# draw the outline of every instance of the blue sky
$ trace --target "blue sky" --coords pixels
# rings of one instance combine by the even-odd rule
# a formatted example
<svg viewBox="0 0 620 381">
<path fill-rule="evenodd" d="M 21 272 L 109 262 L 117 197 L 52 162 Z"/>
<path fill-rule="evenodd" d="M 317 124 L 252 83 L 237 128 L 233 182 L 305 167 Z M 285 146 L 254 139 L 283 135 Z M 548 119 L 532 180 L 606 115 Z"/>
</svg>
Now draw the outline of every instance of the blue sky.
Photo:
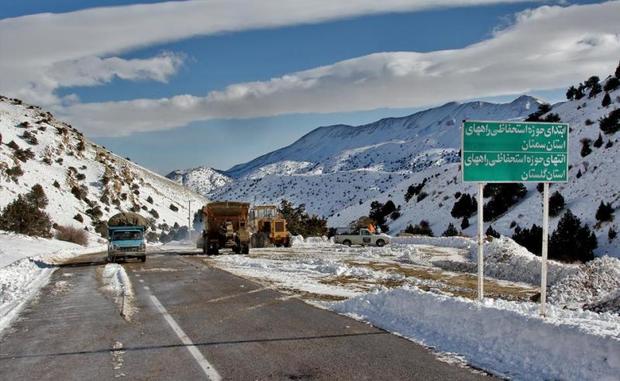
<svg viewBox="0 0 620 381">
<path fill-rule="evenodd" d="M 539 2 L 512 3 L 381 13 L 339 18 L 323 22 L 298 23 L 266 29 L 252 28 L 182 38 L 135 46 L 97 55 L 102 58 L 115 57 L 131 62 L 169 54 L 181 61 L 163 67 L 164 74 L 153 72 L 124 75 L 117 74 L 83 86 L 73 86 L 75 79 L 53 89 L 50 107 L 62 114 L 75 102 L 90 105 L 106 105 L 110 102 L 167 99 L 183 94 L 205 98 L 212 92 L 225 90 L 227 86 L 243 83 L 267 82 L 271 79 L 380 52 L 408 52 L 431 53 L 443 50 L 459 50 L 482 41 L 493 39 L 497 29 L 510 28 L 519 12 L 546 4 Z M 95 140 L 115 152 L 161 173 L 174 169 L 206 165 L 224 169 L 290 143 L 318 126 L 338 123 L 357 124 L 370 122 L 383 117 L 406 115 L 425 107 L 449 101 L 449 93 L 435 99 L 377 103 L 365 101 L 349 110 L 344 106 L 324 112 L 318 105 L 309 112 L 298 112 L 305 107 L 291 107 L 261 115 L 260 109 L 249 113 L 250 117 L 236 118 L 235 113 L 180 122 L 172 121 L 157 128 L 137 128 L 125 136 L 120 125 L 115 128 L 121 132 L 100 134 L 94 128 L 85 132 Z M 6 2 L 0 10 L 0 18 L 17 17 L 44 12 L 61 13 L 96 7 L 156 3 L 152 1 L 38 1 Z M 545 83 L 541 90 L 529 85 L 528 92 L 554 102 L 562 98 L 567 80 L 565 76 L 551 84 Z M 524 91 L 515 86 L 481 92 L 480 96 L 455 95 L 457 100 L 471 99 L 508 100 Z M 78 107 L 75 120 L 88 120 L 90 115 Z M 346 103 L 349 92 L 343 86 L 341 102 Z M 126 120 L 119 118 L 108 123 L 124 124 Z M 595 2 L 574 1 L 570 4 L 583 4 Z M 136 122 L 127 117 L 126 125 Z M 330 92 L 339 92 L 339 86 Z M 573 78 L 578 81 L 586 78 Z"/>
</svg>

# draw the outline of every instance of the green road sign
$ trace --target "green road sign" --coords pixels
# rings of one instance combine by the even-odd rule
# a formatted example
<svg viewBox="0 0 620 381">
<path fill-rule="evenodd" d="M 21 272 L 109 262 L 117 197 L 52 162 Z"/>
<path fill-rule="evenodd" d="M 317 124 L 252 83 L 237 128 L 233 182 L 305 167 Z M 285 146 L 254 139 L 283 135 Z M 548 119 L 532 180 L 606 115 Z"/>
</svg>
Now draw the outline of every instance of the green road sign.
<svg viewBox="0 0 620 381">
<path fill-rule="evenodd" d="M 568 174 L 568 139 L 569 125 L 564 123 L 519 122 L 485 121 L 464 121 L 462 131 L 462 158 L 461 162 L 464 182 L 566 182 Z"/>
</svg>

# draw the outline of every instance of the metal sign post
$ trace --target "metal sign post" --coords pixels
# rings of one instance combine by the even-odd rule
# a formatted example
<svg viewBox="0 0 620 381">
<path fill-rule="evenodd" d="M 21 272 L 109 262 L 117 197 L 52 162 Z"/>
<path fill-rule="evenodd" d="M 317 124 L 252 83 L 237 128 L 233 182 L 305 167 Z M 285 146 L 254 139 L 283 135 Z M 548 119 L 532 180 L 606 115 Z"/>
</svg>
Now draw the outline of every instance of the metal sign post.
<svg viewBox="0 0 620 381">
<path fill-rule="evenodd" d="M 545 181 L 543 192 L 543 222 L 542 245 L 542 253 L 541 276 L 541 282 L 540 313 L 543 317 L 545 315 L 546 299 L 547 275 L 548 240 L 549 204 L 549 183 Z"/>
<path fill-rule="evenodd" d="M 484 299 L 483 292 L 484 262 L 483 264 L 484 250 L 483 246 L 484 244 L 484 240 L 483 233 L 484 235 L 483 211 L 483 193 L 484 183 L 478 183 L 478 273 L 477 286 L 478 300 L 481 301 Z"/>
<path fill-rule="evenodd" d="M 192 228 L 191 217 L 191 200 L 188 200 L 188 239 L 191 243 L 191 233 Z"/>
</svg>

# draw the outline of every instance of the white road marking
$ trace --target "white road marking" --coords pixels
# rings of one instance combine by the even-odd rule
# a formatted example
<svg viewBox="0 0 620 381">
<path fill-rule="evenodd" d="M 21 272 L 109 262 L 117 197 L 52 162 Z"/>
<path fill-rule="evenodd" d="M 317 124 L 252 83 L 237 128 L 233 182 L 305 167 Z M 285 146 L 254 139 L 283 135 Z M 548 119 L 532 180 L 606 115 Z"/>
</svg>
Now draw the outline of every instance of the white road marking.
<svg viewBox="0 0 620 381">
<path fill-rule="evenodd" d="M 140 283 L 144 283 L 144 280 L 140 279 L 139 280 Z"/>
<path fill-rule="evenodd" d="M 245 292 L 233 294 L 208 300 L 202 303 L 212 303 L 230 299 L 249 294 L 251 294 L 271 289 L 270 287 L 262 287 L 257 289 Z"/>
<path fill-rule="evenodd" d="M 168 324 L 186 347 L 208 378 L 213 381 L 218 381 L 222 379 L 217 371 L 206 359 L 193 343 L 187 335 L 167 311 L 157 298 L 154 295 L 150 294 L 150 298 L 155 306 L 163 316 Z M 147 289 L 146 285 L 144 288 Z"/>
<path fill-rule="evenodd" d="M 143 290 L 149 290 L 151 289 L 147 286 L 142 287 L 145 289 Z"/>
</svg>

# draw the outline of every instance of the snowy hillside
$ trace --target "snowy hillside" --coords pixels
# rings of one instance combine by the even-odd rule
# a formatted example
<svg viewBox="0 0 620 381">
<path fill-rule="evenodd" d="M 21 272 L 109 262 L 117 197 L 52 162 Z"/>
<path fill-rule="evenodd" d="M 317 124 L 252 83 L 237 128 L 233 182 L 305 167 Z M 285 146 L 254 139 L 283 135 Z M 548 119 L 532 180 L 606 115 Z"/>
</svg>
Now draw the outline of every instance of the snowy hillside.
<svg viewBox="0 0 620 381">
<path fill-rule="evenodd" d="M 203 195 L 207 195 L 216 190 L 230 183 L 232 179 L 218 171 L 209 167 L 203 166 L 187 170 L 176 170 L 166 175 L 166 178 L 193 190 L 198 193 Z"/>
<path fill-rule="evenodd" d="M 134 211 L 152 219 L 154 230 L 159 231 L 175 224 L 187 225 L 187 200 L 192 200 L 194 206 L 206 202 L 205 198 L 178 184 L 118 156 L 84 138 L 80 132 L 69 125 L 54 119 L 52 115 L 35 106 L 24 104 L 19 100 L 0 97 L 0 132 L 1 136 L 0 153 L 0 209 L 20 195 L 28 192 L 33 185 L 41 184 L 49 201 L 46 210 L 54 224 L 84 227 L 94 233 L 96 224 L 121 211 Z"/>
</svg>

